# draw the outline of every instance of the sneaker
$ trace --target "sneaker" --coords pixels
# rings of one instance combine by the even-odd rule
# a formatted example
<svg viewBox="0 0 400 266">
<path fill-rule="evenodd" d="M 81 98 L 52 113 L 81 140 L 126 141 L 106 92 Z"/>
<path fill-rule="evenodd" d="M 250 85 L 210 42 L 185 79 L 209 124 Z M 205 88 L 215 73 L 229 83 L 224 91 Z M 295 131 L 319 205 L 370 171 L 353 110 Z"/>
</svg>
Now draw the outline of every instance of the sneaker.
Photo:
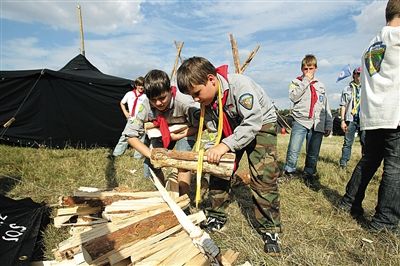
<svg viewBox="0 0 400 266">
<path fill-rule="evenodd" d="M 264 252 L 272 256 L 274 256 L 279 255 L 281 251 L 280 246 L 280 241 L 279 237 L 277 233 L 263 233 L 262 235 L 264 242 Z"/>
<path fill-rule="evenodd" d="M 200 225 L 201 228 L 209 232 L 211 232 L 220 231 L 223 227 L 225 224 L 227 219 L 225 218 L 220 218 L 208 216 L 206 221 L 203 221 Z"/>
</svg>

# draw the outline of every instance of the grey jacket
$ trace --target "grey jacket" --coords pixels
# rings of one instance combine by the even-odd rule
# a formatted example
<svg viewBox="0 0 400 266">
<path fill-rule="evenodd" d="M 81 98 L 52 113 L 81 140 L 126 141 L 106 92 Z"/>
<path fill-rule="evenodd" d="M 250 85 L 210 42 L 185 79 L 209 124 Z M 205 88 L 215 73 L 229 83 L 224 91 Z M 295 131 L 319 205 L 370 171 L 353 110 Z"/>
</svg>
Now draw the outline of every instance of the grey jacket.
<svg viewBox="0 0 400 266">
<path fill-rule="evenodd" d="M 263 88 L 248 77 L 240 74 L 228 74 L 228 81 L 217 73 L 221 86 L 222 94 L 229 89 L 229 94 L 224 109 L 227 114 L 228 118 L 233 134 L 222 139 L 222 143 L 226 144 L 232 152 L 237 151 L 242 149 L 248 145 L 255 137 L 263 125 L 270 123 L 275 123 L 277 118 L 273 104 Z M 218 110 L 214 110 L 211 106 L 206 106 L 206 116 L 205 114 L 206 125 L 209 130 L 215 132 L 218 126 Z"/>
<path fill-rule="evenodd" d="M 200 105 L 193 100 L 190 96 L 183 94 L 177 89 L 176 96 L 172 98 L 168 109 L 163 112 L 158 111 L 156 108 L 152 108 L 148 100 L 143 102 L 143 106 L 141 106 L 135 118 L 130 119 L 122 134 L 128 137 L 136 137 L 141 138 L 144 133 L 144 122 L 152 121 L 156 119 L 157 115 L 161 113 L 167 120 L 169 124 L 176 118 L 185 118 L 189 125 L 193 127 L 198 127 L 199 118 L 200 114 Z"/>
<path fill-rule="evenodd" d="M 314 84 L 318 98 L 315 104 L 314 109 L 313 116 L 309 119 L 309 113 L 311 101 L 311 97 L 310 82 L 305 76 L 302 81 L 297 78 L 293 80 L 289 86 L 289 99 L 293 102 L 293 106 L 292 115 L 295 121 L 296 121 L 308 129 L 314 128 L 313 129 L 318 132 L 325 132 L 325 130 L 332 130 L 333 123 L 332 116 L 329 105 L 327 97 L 327 93 L 324 84 L 314 77 L 313 81 L 317 81 Z"/>
</svg>

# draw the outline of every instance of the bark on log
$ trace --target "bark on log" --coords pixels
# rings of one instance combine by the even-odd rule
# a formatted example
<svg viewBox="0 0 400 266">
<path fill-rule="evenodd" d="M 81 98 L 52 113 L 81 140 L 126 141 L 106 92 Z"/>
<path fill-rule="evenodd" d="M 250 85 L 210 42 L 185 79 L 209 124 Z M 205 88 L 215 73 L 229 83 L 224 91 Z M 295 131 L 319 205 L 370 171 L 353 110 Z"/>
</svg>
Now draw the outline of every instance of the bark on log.
<svg viewBox="0 0 400 266">
<path fill-rule="evenodd" d="M 198 157 L 198 152 L 168 150 L 161 148 L 153 148 L 151 155 L 151 162 L 155 168 L 168 167 L 173 167 L 186 170 L 197 171 Z M 235 159 L 235 154 L 231 153 L 226 153 L 221 159 L 219 164 L 213 164 L 207 162 L 207 156 L 204 156 L 203 161 L 203 173 L 209 173 L 215 176 L 219 177 L 223 179 L 229 179 L 233 172 Z"/>
<path fill-rule="evenodd" d="M 111 233 L 83 243 L 82 247 L 87 253 L 92 261 L 86 261 L 89 263 L 107 255 L 108 253 L 122 248 L 128 244 L 137 242 L 150 236 L 167 230 L 175 226 L 179 223 L 174 214 L 170 211 L 168 211 L 142 220 L 138 222 Z"/>
</svg>

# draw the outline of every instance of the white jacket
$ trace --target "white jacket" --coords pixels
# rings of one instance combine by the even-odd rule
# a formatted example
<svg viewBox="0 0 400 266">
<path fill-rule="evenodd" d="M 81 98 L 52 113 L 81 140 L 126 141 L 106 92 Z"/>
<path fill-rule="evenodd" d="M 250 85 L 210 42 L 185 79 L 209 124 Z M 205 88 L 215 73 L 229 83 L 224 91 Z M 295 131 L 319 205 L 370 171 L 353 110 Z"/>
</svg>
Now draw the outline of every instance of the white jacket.
<svg viewBox="0 0 400 266">
<path fill-rule="evenodd" d="M 385 129 L 393 129 L 398 127 L 400 123 L 400 27 L 384 26 L 381 31 L 371 42 L 367 50 L 363 53 L 362 62 L 362 73 L 361 73 L 363 88 L 361 91 L 360 125 L 362 130 Z"/>
</svg>

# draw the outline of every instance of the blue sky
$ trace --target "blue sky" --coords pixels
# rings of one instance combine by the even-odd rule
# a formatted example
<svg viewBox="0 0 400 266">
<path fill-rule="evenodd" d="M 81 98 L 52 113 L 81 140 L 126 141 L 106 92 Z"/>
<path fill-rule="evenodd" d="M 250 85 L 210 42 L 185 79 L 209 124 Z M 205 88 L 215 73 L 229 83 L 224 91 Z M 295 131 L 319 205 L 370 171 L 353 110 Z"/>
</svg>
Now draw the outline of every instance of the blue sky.
<svg viewBox="0 0 400 266">
<path fill-rule="evenodd" d="M 280 109 L 289 108 L 288 85 L 292 79 L 300 74 L 300 63 L 305 54 L 312 53 L 318 58 L 318 77 L 326 85 L 331 108 L 338 108 L 341 89 L 349 82 L 349 78 L 336 83 L 340 70 L 349 63 L 352 69 L 359 65 L 361 54 L 371 39 L 385 24 L 384 11 L 387 1 L 330 1 L 326 0 L 312 1 L 251 1 L 181 1 L 177 0 L 107 1 L 86 0 L 82 1 L 0 0 L 1 37 L 0 50 L 0 70 L 45 69 L 59 70 L 71 59 L 80 53 L 80 37 L 79 24 L 76 5 L 80 4 L 82 10 L 86 57 L 103 73 L 133 79 L 155 68 L 171 73 L 176 55 L 175 41 L 184 42 L 181 57 L 201 56 L 208 58 L 214 65 L 229 64 L 230 72 L 234 72 L 234 68 L 229 34 L 232 33 L 238 44 L 240 59 L 242 65 L 251 51 L 259 44 L 261 48 L 244 73 L 252 78 L 262 86 Z"/>
</svg>

